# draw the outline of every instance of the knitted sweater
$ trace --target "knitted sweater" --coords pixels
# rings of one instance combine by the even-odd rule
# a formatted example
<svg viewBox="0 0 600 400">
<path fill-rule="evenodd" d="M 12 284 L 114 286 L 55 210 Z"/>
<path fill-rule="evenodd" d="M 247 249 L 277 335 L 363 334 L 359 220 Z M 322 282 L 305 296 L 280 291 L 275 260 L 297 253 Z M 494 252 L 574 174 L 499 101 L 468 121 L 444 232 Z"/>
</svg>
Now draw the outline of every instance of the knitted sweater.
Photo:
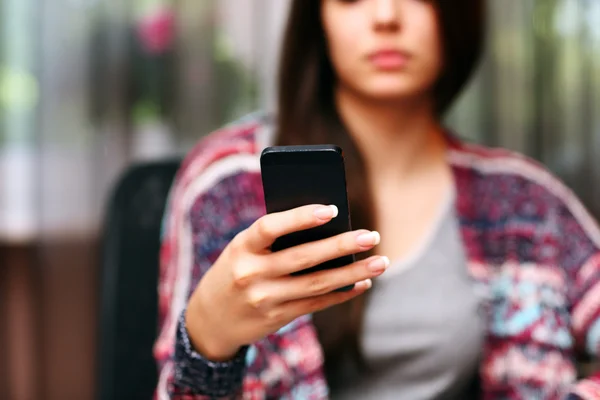
<svg viewBox="0 0 600 400">
<path fill-rule="evenodd" d="M 600 349 L 600 229 L 573 193 L 541 166 L 519 154 L 464 143 L 449 134 L 448 162 L 453 171 L 457 195 L 455 208 L 468 261 L 467 270 L 484 302 L 486 334 L 480 374 L 481 399 L 600 399 L 600 376 L 577 381 L 575 357 L 584 352 L 596 358 Z M 231 239 L 265 213 L 259 162 L 260 151 L 272 141 L 272 124 L 268 116 L 259 114 L 245 118 L 202 139 L 184 161 L 171 192 L 164 225 L 159 288 L 159 313 L 160 333 L 155 345 L 155 355 L 161 372 L 156 395 L 160 399 L 323 399 L 329 396 L 323 373 L 323 355 L 310 316 L 301 317 L 279 331 L 245 348 L 230 362 L 214 363 L 204 359 L 191 348 L 182 317 L 187 301 L 198 282 L 215 261 Z"/>
</svg>

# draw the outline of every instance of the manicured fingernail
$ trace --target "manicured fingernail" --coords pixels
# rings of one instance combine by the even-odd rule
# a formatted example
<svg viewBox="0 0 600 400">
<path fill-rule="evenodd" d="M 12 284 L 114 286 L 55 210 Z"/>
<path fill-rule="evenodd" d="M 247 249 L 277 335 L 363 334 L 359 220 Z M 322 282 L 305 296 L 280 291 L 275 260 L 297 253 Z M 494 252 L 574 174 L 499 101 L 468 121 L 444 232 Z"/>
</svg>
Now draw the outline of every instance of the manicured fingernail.
<svg viewBox="0 0 600 400">
<path fill-rule="evenodd" d="M 358 289 L 363 290 L 367 290 L 371 288 L 372 286 L 372 281 L 371 279 L 367 279 L 363 281 L 357 283 Z"/>
<path fill-rule="evenodd" d="M 390 261 L 388 257 L 384 256 L 382 256 L 372 261 L 368 264 L 368 268 L 372 271 L 376 273 L 380 273 L 385 271 L 389 266 L 390 265 Z"/>
<path fill-rule="evenodd" d="M 331 205 L 329 206 L 325 206 L 319 207 L 314 211 L 314 215 L 318 218 L 322 220 L 329 220 L 336 217 L 338 214 L 338 209 L 335 205 Z"/>
<path fill-rule="evenodd" d="M 334 205 L 330 205 L 329 208 L 330 206 L 333 210 L 333 217 L 331 218 L 336 218 L 338 216 L 339 212 L 338 207 Z"/>
<path fill-rule="evenodd" d="M 367 247 L 368 246 L 374 246 L 379 244 L 380 242 L 380 235 L 377 231 L 373 231 L 371 232 L 365 233 L 358 236 L 356 239 L 358 245 Z"/>
</svg>

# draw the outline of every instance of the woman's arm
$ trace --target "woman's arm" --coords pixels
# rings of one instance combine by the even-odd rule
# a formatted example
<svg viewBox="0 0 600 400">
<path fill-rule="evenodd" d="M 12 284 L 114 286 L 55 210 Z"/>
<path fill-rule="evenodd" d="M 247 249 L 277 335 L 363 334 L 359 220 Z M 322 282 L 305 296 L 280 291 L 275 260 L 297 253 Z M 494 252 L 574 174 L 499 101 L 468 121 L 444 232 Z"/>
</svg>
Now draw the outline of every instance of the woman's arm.
<svg viewBox="0 0 600 400">
<path fill-rule="evenodd" d="M 198 182 L 203 182 L 202 172 L 196 179 L 183 187 L 179 181 L 174 186 L 165 220 L 161 253 L 159 322 L 160 334 L 155 346 L 155 356 L 159 365 L 160 376 L 156 395 L 158 399 L 232 399 L 241 397 L 243 380 L 246 373 L 246 349 L 242 349 L 233 359 L 227 362 L 213 362 L 204 358 L 193 349 L 185 325 L 185 307 L 195 287 L 232 238 L 260 216 L 260 199 L 253 197 L 251 193 L 237 193 L 249 190 L 246 185 L 251 183 L 242 171 L 229 177 L 219 177 L 219 182 L 207 187 Z M 245 209 L 241 209 L 240 201 L 244 202 Z M 240 184 L 246 188 L 240 190 Z"/>
<path fill-rule="evenodd" d="M 238 171 L 220 177 L 200 193 L 193 191 L 204 186 L 194 183 L 182 193 L 193 200 L 179 202 L 176 197 L 170 205 L 161 257 L 160 298 L 160 336 L 156 344 L 155 353 L 160 366 L 159 398 L 190 399 L 233 398 L 278 398 L 290 395 L 319 400 L 328 396 L 322 372 L 322 353 L 309 315 L 314 311 L 348 300 L 369 288 L 364 279 L 382 273 L 367 267 L 369 258 L 336 270 L 319 272 L 318 276 L 290 277 L 290 273 L 345 254 L 355 253 L 373 247 L 376 243 L 362 244 L 363 231 L 351 232 L 285 252 L 272 254 L 264 249 L 255 254 L 246 253 L 247 249 L 265 245 L 281 235 L 327 222 L 315 214 L 323 206 L 308 206 L 271 216 L 261 216 L 264 212 L 260 174 Z M 275 302 L 272 310 L 269 302 L 252 309 L 254 296 L 267 289 L 274 300 L 283 295 L 284 303 Z M 249 268 L 248 260 L 253 260 L 252 270 L 264 272 L 264 276 L 242 282 L 230 281 Z M 203 350 L 202 354 L 215 354 L 215 359 L 222 360 L 225 353 L 233 355 L 225 362 L 212 362 L 201 356 L 192 342 Z M 346 286 L 357 281 L 354 291 L 335 293 L 333 289 Z M 253 343 L 246 350 L 240 343 Z M 333 208 L 326 207 L 331 219 Z M 197 181 L 204 181 L 201 174 Z"/>
</svg>

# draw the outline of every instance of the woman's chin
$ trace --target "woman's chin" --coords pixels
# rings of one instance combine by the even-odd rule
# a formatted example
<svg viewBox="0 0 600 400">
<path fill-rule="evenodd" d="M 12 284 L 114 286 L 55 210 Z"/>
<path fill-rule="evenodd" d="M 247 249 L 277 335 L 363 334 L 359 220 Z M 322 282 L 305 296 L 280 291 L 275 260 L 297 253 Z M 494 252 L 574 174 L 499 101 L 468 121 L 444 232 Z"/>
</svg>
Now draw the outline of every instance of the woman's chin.
<svg viewBox="0 0 600 400">
<path fill-rule="evenodd" d="M 370 90 L 363 92 L 364 96 L 374 101 L 393 102 L 403 102 L 412 100 L 416 100 L 423 97 L 425 90 L 418 90 L 414 88 L 409 89 L 405 88 L 383 87 L 379 88 L 374 88 Z"/>
<path fill-rule="evenodd" d="M 355 86 L 355 91 L 359 93 L 366 98 L 377 101 L 404 101 L 410 99 L 416 99 L 421 97 L 431 85 L 428 83 L 415 82 L 414 80 L 389 78 L 387 79 L 372 79 L 368 81 L 364 81 L 360 84 Z"/>
</svg>

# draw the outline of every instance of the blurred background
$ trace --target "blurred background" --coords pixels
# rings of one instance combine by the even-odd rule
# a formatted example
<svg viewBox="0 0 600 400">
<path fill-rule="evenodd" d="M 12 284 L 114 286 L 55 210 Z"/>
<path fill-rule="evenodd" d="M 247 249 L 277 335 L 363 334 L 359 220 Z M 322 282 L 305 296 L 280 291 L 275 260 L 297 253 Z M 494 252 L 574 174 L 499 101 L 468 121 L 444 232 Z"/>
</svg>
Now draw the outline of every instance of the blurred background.
<svg viewBox="0 0 600 400">
<path fill-rule="evenodd" d="M 181 156 L 204 134 L 231 120 L 258 109 L 273 109 L 277 60 L 281 33 L 289 1 L 285 0 L 0 0 L 0 399 L 92 399 L 95 392 L 102 235 L 107 203 L 121 174 L 133 164 Z M 576 192 L 596 217 L 600 217 L 600 98 L 600 0 L 489 0 L 490 21 L 487 53 L 478 74 L 448 117 L 448 124 L 468 139 L 521 151 L 546 164 Z"/>
</svg>

